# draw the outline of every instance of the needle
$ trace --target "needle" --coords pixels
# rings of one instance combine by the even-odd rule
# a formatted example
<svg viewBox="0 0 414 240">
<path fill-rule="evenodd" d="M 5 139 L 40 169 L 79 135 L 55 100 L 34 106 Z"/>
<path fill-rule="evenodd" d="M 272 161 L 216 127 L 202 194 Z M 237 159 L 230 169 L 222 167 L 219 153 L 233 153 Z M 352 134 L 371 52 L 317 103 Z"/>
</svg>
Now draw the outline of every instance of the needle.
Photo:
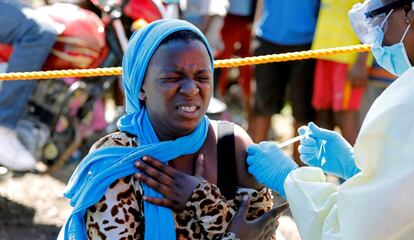
<svg viewBox="0 0 414 240">
<path fill-rule="evenodd" d="M 278 145 L 279 148 L 283 148 L 295 142 L 299 141 L 307 136 L 305 135 L 299 135 L 301 136 L 297 136 L 281 143 L 279 144 Z"/>
</svg>

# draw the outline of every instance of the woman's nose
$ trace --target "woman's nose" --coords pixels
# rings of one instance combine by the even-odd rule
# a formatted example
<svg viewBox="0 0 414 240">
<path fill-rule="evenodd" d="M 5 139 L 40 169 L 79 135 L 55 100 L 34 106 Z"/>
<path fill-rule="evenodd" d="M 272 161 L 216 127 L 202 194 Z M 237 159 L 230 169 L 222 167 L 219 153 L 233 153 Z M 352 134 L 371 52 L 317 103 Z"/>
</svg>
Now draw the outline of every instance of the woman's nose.
<svg viewBox="0 0 414 240">
<path fill-rule="evenodd" d="M 179 92 L 182 94 L 189 96 L 193 96 L 199 93 L 200 89 L 197 87 L 196 83 L 193 79 L 189 78 L 185 78 L 187 79 L 183 79 L 182 83 L 181 83 Z"/>
</svg>

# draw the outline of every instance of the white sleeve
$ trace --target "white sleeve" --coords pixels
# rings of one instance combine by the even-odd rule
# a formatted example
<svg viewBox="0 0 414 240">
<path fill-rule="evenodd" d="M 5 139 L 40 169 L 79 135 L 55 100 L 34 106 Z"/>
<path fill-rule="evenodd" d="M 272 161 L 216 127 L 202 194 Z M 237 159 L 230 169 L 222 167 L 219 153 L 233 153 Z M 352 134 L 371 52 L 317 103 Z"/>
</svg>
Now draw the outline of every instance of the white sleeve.
<svg viewBox="0 0 414 240">
<path fill-rule="evenodd" d="M 352 240 L 356 239 L 373 240 L 379 239 L 396 240 L 414 239 L 414 186 L 414 113 L 414 68 L 411 68 L 391 84 L 372 105 L 364 121 L 355 145 L 355 162 L 361 172 L 346 181 L 338 187 L 326 181 L 322 170 L 308 167 L 297 169 L 290 173 L 284 183 L 287 198 L 302 239 L 331 239 Z"/>
<path fill-rule="evenodd" d="M 290 173 L 285 181 L 284 185 L 288 202 L 302 239 L 341 239 L 337 221 L 337 187 L 335 184 L 326 182 L 326 178 L 321 169 L 313 167 L 303 167 L 297 169 Z"/>
</svg>

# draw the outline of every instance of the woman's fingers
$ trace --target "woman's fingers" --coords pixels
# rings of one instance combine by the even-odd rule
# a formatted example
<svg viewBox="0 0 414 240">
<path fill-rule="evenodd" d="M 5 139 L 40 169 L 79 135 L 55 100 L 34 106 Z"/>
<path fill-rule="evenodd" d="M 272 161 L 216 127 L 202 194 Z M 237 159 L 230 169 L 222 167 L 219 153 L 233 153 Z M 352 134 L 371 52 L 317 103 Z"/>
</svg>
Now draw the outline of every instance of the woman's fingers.
<svg viewBox="0 0 414 240">
<path fill-rule="evenodd" d="M 275 235 L 276 231 L 276 227 L 275 229 L 272 229 L 267 232 L 264 236 L 263 239 L 266 240 L 272 239 L 272 236 Z"/>
<path fill-rule="evenodd" d="M 275 233 L 278 223 L 279 222 L 275 219 L 272 219 L 270 220 L 264 224 L 260 224 L 256 227 L 261 228 L 262 228 L 259 235 L 257 239 L 261 239 L 266 240 L 271 239 L 271 236 Z M 256 224 L 258 224 L 257 222 Z"/>
<path fill-rule="evenodd" d="M 279 216 L 289 208 L 289 206 L 288 202 L 284 202 L 286 203 L 283 203 L 280 205 L 274 208 L 275 209 L 273 215 L 275 217 Z"/>
<path fill-rule="evenodd" d="M 231 226 L 235 221 L 244 222 L 246 221 L 246 217 L 248 213 L 248 211 L 250 204 L 250 198 L 248 194 L 245 194 L 242 199 L 241 205 L 240 206 L 233 218 L 230 224 Z"/>
<path fill-rule="evenodd" d="M 273 208 L 255 220 L 260 222 L 260 224 L 265 224 L 269 221 L 276 219 L 285 211 L 289 208 L 289 204 L 286 202 L 282 204 L 274 208 Z"/>
<path fill-rule="evenodd" d="M 173 192 L 172 189 L 165 185 L 157 181 L 152 178 L 145 175 L 141 173 L 134 174 L 139 180 L 147 185 L 156 191 L 164 195 L 165 196 L 171 196 Z"/>
<path fill-rule="evenodd" d="M 266 226 L 263 232 L 263 239 L 271 239 L 271 238 L 276 232 L 276 230 L 279 225 L 278 216 L 274 217 L 276 218 L 273 218 L 267 222 L 265 226 Z"/>
<path fill-rule="evenodd" d="M 140 161 L 136 161 L 135 164 L 136 167 L 140 170 L 147 176 L 154 179 L 154 180 L 170 187 L 173 185 L 173 181 L 175 180 L 168 175 L 156 168 L 148 162 Z"/>
<path fill-rule="evenodd" d="M 279 223 L 278 218 L 274 218 L 276 219 L 272 219 L 268 224 L 267 227 L 268 227 L 267 231 L 273 233 L 271 234 L 275 233 L 276 230 L 279 225 Z"/>
<path fill-rule="evenodd" d="M 179 172 L 175 169 L 171 167 L 152 157 L 148 156 L 143 156 L 142 160 L 149 165 L 161 171 L 166 174 L 172 178 L 174 178 Z"/>
<path fill-rule="evenodd" d="M 246 219 L 250 205 L 250 196 L 246 194 L 246 195 L 243 196 L 241 205 L 236 214 L 236 215 L 240 217 L 244 220 Z"/>
</svg>

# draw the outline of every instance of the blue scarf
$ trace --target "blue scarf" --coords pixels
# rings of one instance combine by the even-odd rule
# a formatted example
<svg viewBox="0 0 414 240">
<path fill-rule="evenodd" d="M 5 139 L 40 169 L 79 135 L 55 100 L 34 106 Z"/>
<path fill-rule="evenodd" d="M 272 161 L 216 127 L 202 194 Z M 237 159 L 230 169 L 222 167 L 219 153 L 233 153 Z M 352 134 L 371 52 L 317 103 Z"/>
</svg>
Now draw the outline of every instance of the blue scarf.
<svg viewBox="0 0 414 240">
<path fill-rule="evenodd" d="M 207 48 L 213 65 L 213 57 L 207 41 L 201 32 L 193 25 L 185 21 L 168 19 L 156 21 L 137 32 L 131 37 L 123 59 L 123 83 L 125 90 L 127 114 L 118 121 L 118 128 L 122 131 L 130 133 L 138 137 L 140 147 L 107 147 L 96 150 L 87 155 L 78 166 L 69 181 L 65 197 L 69 198 L 73 211 L 60 233 L 58 239 L 86 239 L 85 215 L 88 208 L 96 204 L 103 196 L 110 184 L 120 178 L 134 174 L 138 171 L 134 166 L 134 162 L 140 159 L 145 155 L 151 156 L 165 163 L 180 156 L 197 152 L 203 144 L 206 138 L 209 124 L 208 118 L 204 117 L 196 129 L 189 135 L 173 140 L 160 142 L 157 137 L 149 119 L 145 106 L 141 106 L 138 96 L 143 82 L 146 70 L 151 58 L 164 38 L 175 32 L 182 30 L 190 30 L 200 36 Z M 154 205 L 144 201 L 145 215 L 145 239 L 176 239 L 173 214 L 170 209 Z M 161 198 L 162 195 L 144 184 L 143 188 L 144 194 L 152 197 Z"/>
</svg>

